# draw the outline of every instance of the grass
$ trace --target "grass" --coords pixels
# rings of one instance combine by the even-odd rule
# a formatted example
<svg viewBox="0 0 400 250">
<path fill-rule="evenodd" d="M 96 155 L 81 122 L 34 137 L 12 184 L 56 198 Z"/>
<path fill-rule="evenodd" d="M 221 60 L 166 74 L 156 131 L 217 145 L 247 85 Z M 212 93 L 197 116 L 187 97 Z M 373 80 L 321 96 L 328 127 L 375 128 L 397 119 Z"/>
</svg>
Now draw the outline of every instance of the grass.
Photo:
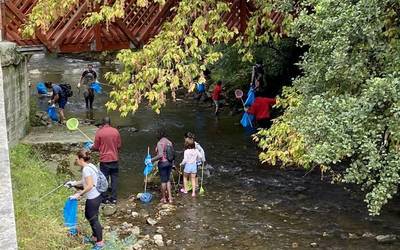
<svg viewBox="0 0 400 250">
<path fill-rule="evenodd" d="M 69 249 L 78 245 L 77 240 L 67 236 L 67 230 L 63 225 L 62 210 L 67 197 L 71 195 L 71 192 L 65 188 L 61 188 L 52 194 L 42 199 L 39 198 L 61 184 L 65 180 L 65 176 L 58 176 L 46 169 L 45 164 L 31 147 L 26 145 L 19 145 L 12 149 L 10 157 L 14 204 L 17 229 L 17 234 L 19 249 Z"/>
</svg>

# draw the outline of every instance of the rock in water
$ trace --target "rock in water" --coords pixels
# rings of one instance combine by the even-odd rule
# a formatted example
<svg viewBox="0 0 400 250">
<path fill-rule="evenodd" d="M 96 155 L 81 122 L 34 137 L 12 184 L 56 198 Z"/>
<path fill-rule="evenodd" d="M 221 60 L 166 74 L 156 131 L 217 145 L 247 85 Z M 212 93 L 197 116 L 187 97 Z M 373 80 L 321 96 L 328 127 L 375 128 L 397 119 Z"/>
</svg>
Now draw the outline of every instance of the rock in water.
<svg viewBox="0 0 400 250">
<path fill-rule="evenodd" d="M 133 218 L 137 218 L 139 215 L 140 214 L 136 212 L 132 212 L 131 214 Z"/>
<path fill-rule="evenodd" d="M 397 240 L 397 236 L 395 235 L 378 235 L 377 237 L 376 235 L 376 240 L 380 243 L 392 243 L 396 241 Z"/>
<path fill-rule="evenodd" d="M 157 234 L 153 236 L 154 241 L 157 246 L 162 247 L 164 246 L 163 238 L 161 234 Z"/>
<path fill-rule="evenodd" d="M 109 205 L 105 205 L 103 208 L 103 210 L 102 210 L 104 215 L 106 216 L 110 216 L 114 214 L 117 210 L 116 206 Z"/>
<path fill-rule="evenodd" d="M 311 245 L 309 246 L 313 247 L 317 247 L 319 245 L 317 243 L 313 242 L 309 244 Z"/>
<path fill-rule="evenodd" d="M 147 218 L 147 223 L 151 225 L 151 226 L 155 226 L 153 225 L 157 224 L 157 221 L 151 218 Z"/>
<path fill-rule="evenodd" d="M 139 236 L 140 234 L 140 228 L 138 226 L 134 226 L 131 230 L 132 234 L 135 236 Z"/>
</svg>

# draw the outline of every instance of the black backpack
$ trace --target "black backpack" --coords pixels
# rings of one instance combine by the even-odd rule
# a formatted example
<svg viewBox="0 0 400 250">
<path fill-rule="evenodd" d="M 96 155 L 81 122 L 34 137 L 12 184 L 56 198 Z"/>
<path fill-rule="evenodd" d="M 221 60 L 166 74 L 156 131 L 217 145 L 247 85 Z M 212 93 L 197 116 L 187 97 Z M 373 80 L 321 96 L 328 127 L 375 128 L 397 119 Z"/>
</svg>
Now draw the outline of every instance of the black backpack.
<svg viewBox="0 0 400 250">
<path fill-rule="evenodd" d="M 166 158 L 169 162 L 173 162 L 175 159 L 175 154 L 173 146 L 171 144 L 167 144 L 165 148 L 165 152 Z"/>
<path fill-rule="evenodd" d="M 67 83 L 63 83 L 59 85 L 61 88 L 63 92 L 66 97 L 72 97 L 73 95 L 73 93 L 71 85 Z"/>
</svg>

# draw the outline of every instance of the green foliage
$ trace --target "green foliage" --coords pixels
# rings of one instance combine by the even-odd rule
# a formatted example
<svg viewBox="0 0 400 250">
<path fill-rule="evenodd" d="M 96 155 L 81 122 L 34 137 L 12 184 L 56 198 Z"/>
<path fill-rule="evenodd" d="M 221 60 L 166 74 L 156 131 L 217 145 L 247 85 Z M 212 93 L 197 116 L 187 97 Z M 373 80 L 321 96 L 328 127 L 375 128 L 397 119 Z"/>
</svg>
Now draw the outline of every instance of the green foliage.
<svg viewBox="0 0 400 250">
<path fill-rule="evenodd" d="M 276 156 L 284 164 L 300 164 L 304 166 L 318 165 L 331 170 L 335 166 L 346 166 L 342 181 L 359 184 L 366 193 L 365 201 L 371 214 L 376 215 L 380 213 L 381 208 L 397 191 L 400 167 L 399 156 L 399 131 L 400 80 L 399 75 L 400 63 L 399 18 L 400 5 L 398 1 L 384 0 L 335 1 L 330 0 L 312 1 L 301 1 L 301 11 L 292 28 L 292 35 L 297 36 L 300 42 L 309 48 L 300 65 L 304 74 L 295 80 L 291 93 L 298 93 L 301 102 L 289 105 L 283 117 L 279 118 L 270 131 L 259 131 L 257 139 L 262 147 L 269 150 L 261 154 L 261 159 L 273 163 Z M 294 132 L 300 144 L 294 143 L 292 138 L 286 136 Z M 292 151 L 299 152 L 295 157 L 286 157 L 285 153 Z M 283 96 L 283 100 L 291 101 L 293 96 Z M 310 6 L 314 6 L 314 11 L 310 12 Z"/>
<path fill-rule="evenodd" d="M 11 159 L 11 170 L 13 190 L 14 205 L 16 220 L 18 245 L 20 249 L 58 249 L 71 247 L 77 244 L 74 240 L 66 236 L 66 229 L 63 225 L 62 216 L 62 209 L 67 196 L 71 195 L 67 189 L 61 189 L 44 199 L 39 200 L 39 197 L 53 189 L 62 183 L 62 177 L 57 176 L 48 170 L 38 156 L 29 146 L 23 145 L 19 145 L 12 149 L 10 157 Z"/>
</svg>

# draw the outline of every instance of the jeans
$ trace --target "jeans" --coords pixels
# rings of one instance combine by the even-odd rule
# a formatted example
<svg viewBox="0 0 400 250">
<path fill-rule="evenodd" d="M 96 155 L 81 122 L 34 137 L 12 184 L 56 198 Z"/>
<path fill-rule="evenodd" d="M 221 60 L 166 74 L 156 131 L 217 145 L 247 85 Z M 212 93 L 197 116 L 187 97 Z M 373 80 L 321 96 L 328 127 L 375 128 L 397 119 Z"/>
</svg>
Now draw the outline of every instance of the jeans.
<svg viewBox="0 0 400 250">
<path fill-rule="evenodd" d="M 97 242 L 102 241 L 102 227 L 99 221 L 98 214 L 99 216 L 99 209 L 102 199 L 101 195 L 99 195 L 99 196 L 93 199 L 88 199 L 86 200 L 85 209 L 85 217 L 89 222 L 92 229 L 93 236 L 97 238 Z"/>
<path fill-rule="evenodd" d="M 114 162 L 110 162 L 104 163 L 106 162 L 100 162 L 100 169 L 103 174 L 104 174 L 108 181 L 111 181 L 111 200 L 116 200 L 117 198 L 117 193 L 118 177 L 118 173 L 119 171 L 118 166 L 118 162 L 116 161 Z M 106 191 L 105 193 L 102 193 L 103 199 L 106 199 L 107 197 Z"/>
</svg>

